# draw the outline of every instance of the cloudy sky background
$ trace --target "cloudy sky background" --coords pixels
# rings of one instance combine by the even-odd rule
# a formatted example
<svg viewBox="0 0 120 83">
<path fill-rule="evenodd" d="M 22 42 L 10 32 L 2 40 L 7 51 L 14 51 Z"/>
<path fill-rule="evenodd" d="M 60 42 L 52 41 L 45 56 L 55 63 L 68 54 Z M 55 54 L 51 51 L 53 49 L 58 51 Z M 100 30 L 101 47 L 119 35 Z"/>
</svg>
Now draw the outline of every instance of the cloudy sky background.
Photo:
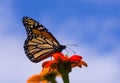
<svg viewBox="0 0 120 83">
<path fill-rule="evenodd" d="M 26 33 L 24 27 L 22 23 L 22 17 L 24 16 L 28 16 L 33 18 L 40 22 L 47 27 L 50 32 L 56 37 L 61 44 L 76 44 L 79 46 L 77 47 L 71 46 L 70 48 L 76 51 L 76 53 L 82 55 L 84 60 L 88 63 L 88 68 L 83 67 L 85 68 L 80 69 L 78 68 L 74 68 L 72 72 L 70 74 L 70 79 L 71 83 L 119 83 L 120 81 L 119 76 L 120 78 L 120 4 L 119 6 L 120 2 L 119 0 L 51 0 L 1 0 L 0 3 L 0 83 L 26 83 L 27 78 L 28 78 L 32 75 L 40 72 L 41 68 L 41 63 L 36 64 L 29 61 L 26 56 L 23 49 L 24 40 L 26 39 Z M 62 80 L 58 78 L 59 82 L 57 83 L 62 83 Z M 73 54 L 70 50 L 69 55 Z"/>
</svg>

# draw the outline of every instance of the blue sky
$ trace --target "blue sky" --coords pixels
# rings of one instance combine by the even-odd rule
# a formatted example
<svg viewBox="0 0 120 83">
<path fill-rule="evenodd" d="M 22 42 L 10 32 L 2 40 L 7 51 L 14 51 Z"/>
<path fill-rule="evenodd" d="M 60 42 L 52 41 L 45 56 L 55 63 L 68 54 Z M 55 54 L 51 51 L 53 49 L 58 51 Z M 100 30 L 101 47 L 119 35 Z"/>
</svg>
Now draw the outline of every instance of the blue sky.
<svg viewBox="0 0 120 83">
<path fill-rule="evenodd" d="M 87 82 L 94 83 L 119 83 L 120 81 L 119 79 L 120 75 L 120 50 L 119 52 L 120 46 L 120 1 L 118 0 L 51 0 L 1 0 L 0 3 L 0 42 L 1 40 L 0 47 L 0 56 L 1 54 L 0 63 L 1 70 L 0 73 L 0 83 L 25 83 L 27 78 L 32 75 L 36 73 L 39 73 L 41 69 L 41 64 L 42 62 L 37 64 L 31 63 L 27 58 L 24 52 L 23 47 L 24 41 L 26 38 L 26 33 L 24 27 L 22 23 L 22 18 L 23 16 L 27 16 L 31 17 L 35 19 L 47 27 L 50 32 L 56 37 L 61 44 L 76 44 L 79 46 L 77 47 L 69 47 L 74 50 L 79 54 L 83 56 L 83 59 L 87 62 L 89 67 L 87 68 L 81 68 L 83 69 L 76 68 L 70 73 L 71 83 L 89 83 Z M 62 83 L 60 79 L 58 77 L 59 83 Z M 71 51 L 69 54 L 72 55 Z"/>
</svg>

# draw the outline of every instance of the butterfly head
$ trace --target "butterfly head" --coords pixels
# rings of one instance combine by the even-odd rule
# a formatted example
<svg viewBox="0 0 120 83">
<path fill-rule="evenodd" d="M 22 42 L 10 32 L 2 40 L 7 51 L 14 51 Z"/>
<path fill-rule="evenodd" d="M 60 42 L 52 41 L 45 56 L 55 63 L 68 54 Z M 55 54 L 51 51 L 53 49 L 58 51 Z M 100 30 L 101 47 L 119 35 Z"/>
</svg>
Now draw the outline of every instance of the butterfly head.
<svg viewBox="0 0 120 83">
<path fill-rule="evenodd" d="M 62 50 L 63 50 L 67 47 L 64 45 L 59 45 L 56 49 L 55 48 L 56 52 L 62 52 Z"/>
</svg>

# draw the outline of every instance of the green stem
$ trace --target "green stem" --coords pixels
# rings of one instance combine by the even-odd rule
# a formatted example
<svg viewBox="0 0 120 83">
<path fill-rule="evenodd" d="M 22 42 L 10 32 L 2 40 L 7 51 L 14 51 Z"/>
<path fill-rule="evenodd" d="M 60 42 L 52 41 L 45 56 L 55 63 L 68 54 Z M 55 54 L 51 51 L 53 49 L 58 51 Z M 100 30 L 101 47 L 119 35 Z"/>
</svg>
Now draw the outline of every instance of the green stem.
<svg viewBox="0 0 120 83">
<path fill-rule="evenodd" d="M 50 83 L 57 83 L 55 79 L 50 81 L 52 82 Z"/>
<path fill-rule="evenodd" d="M 62 78 L 64 83 L 69 83 L 69 76 L 67 72 L 66 74 L 62 74 Z"/>
</svg>

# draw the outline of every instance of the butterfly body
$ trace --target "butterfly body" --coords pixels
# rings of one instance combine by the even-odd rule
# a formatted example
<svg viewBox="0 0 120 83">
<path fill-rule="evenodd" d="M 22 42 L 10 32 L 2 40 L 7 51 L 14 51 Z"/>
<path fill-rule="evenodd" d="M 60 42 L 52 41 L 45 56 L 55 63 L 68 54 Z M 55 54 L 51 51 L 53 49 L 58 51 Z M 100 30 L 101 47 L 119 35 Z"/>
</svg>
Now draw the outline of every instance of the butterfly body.
<svg viewBox="0 0 120 83">
<path fill-rule="evenodd" d="M 53 56 L 51 55 L 57 52 L 60 52 L 67 47 L 64 45 L 59 44 L 59 43 L 55 38 L 44 26 L 33 19 L 28 17 L 23 17 L 23 25 L 25 26 L 27 34 L 27 39 L 25 40 L 24 47 L 25 52 L 27 56 L 31 61 L 36 63 L 41 61 L 42 60 L 47 58 L 51 56 Z"/>
</svg>

